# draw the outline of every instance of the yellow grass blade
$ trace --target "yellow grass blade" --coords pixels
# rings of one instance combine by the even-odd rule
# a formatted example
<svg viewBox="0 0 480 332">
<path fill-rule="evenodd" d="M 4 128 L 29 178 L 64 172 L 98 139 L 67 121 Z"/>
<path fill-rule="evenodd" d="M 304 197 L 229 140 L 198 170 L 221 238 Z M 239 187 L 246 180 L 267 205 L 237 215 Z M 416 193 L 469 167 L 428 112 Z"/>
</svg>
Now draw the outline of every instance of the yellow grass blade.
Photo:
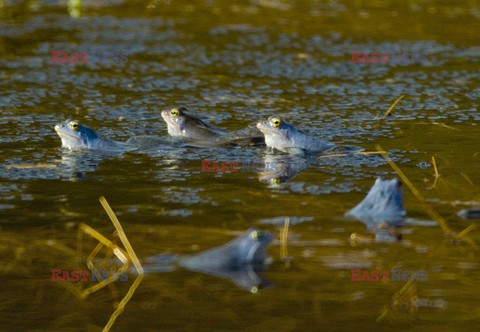
<svg viewBox="0 0 480 332">
<path fill-rule="evenodd" d="M 420 202 L 424 211 L 434 220 L 447 235 L 452 236 L 455 234 L 449 227 L 447 221 L 432 208 L 428 205 L 425 199 L 415 187 L 412 183 L 399 167 L 389 158 L 388 154 L 382 155 L 388 163 L 392 167 L 402 180 L 404 184 L 405 183 Z M 384 151 L 379 145 L 376 145 L 377 150 Z"/>
<path fill-rule="evenodd" d="M 79 224 L 79 233 L 77 253 L 81 258 L 81 254 L 83 231 L 100 242 L 97 245 L 87 258 L 87 266 L 90 270 L 94 268 L 93 261 L 99 250 L 104 246 L 109 247 L 112 251 L 123 264 L 123 266 L 118 270 L 118 274 L 128 269 L 130 260 L 127 257 L 128 254 L 126 253 L 120 248 L 101 234 L 91 227 L 83 223 Z M 81 298 L 85 298 L 89 295 L 110 284 L 116 281 L 115 278 L 110 278 L 112 279 L 102 281 L 97 284 L 82 291 L 82 283 L 79 283 L 78 294 Z"/>
<path fill-rule="evenodd" d="M 128 255 L 125 251 L 116 245 L 101 234 L 91 227 L 86 224 L 82 223 L 78 226 L 82 231 L 86 233 L 100 242 L 105 246 L 111 249 L 122 263 L 125 264 L 129 262 Z"/>
<path fill-rule="evenodd" d="M 460 173 L 465 180 L 471 185 L 474 187 L 475 187 L 475 184 L 473 182 L 465 173 L 462 172 Z"/>
<path fill-rule="evenodd" d="M 452 130 L 458 131 L 460 130 L 456 128 L 442 123 L 436 122 L 432 122 L 432 124 L 444 127 Z"/>
<path fill-rule="evenodd" d="M 90 269 L 94 268 L 93 260 L 94 258 L 103 246 L 103 245 L 100 241 L 97 245 L 87 258 L 86 261 L 87 267 Z"/>
<path fill-rule="evenodd" d="M 42 163 L 38 163 L 36 164 L 12 164 L 4 166 L 7 169 L 25 169 L 44 168 L 57 168 L 58 166 L 58 164 L 50 164 Z"/>
<path fill-rule="evenodd" d="M 396 99 L 390 107 L 385 113 L 381 119 L 383 119 L 390 115 L 391 113 L 399 102 L 400 100 L 404 98 L 404 95 L 401 95 Z"/>
<path fill-rule="evenodd" d="M 435 158 L 436 157 L 432 156 L 432 163 L 434 167 L 435 175 L 436 179 L 437 177 L 438 179 L 439 175 L 436 163 Z"/>
<path fill-rule="evenodd" d="M 109 320 L 103 330 L 107 332 L 110 330 L 118 316 L 122 313 L 126 305 L 133 295 L 136 289 L 142 280 L 144 271 L 117 218 L 105 198 L 101 196 L 100 201 L 115 227 L 119 237 L 128 252 L 126 252 L 122 249 L 91 227 L 83 223 L 79 224 L 78 243 L 77 251 L 78 259 L 80 260 L 82 249 L 83 232 L 98 240 L 99 242 L 87 259 L 87 260 L 93 268 L 93 260 L 103 246 L 110 248 L 117 258 L 125 264 L 118 269 L 116 273 L 107 280 L 104 280 L 93 286 L 82 291 L 81 288 L 74 288 L 73 292 L 82 298 L 86 297 L 90 294 L 97 291 L 102 288 L 113 283 L 117 280 L 115 277 L 120 275 L 122 272 L 127 270 L 131 260 L 137 271 L 138 275 L 128 292 L 120 302 L 117 308 L 112 314 Z"/>
<path fill-rule="evenodd" d="M 359 151 L 361 152 L 356 152 L 352 154 L 348 153 L 330 154 L 323 155 L 319 156 L 319 159 L 322 158 L 341 157 L 351 155 L 375 155 L 379 154 L 381 155 L 386 154 L 386 151 Z"/>
<path fill-rule="evenodd" d="M 80 223 L 77 234 L 77 253 L 76 257 L 77 261 L 77 270 L 82 270 L 81 265 L 81 260 L 83 248 L 83 226 L 81 226 L 86 224 Z M 81 291 L 83 287 L 82 283 L 80 283 L 79 287 L 79 291 Z"/>
<path fill-rule="evenodd" d="M 473 224 L 471 224 L 465 229 L 457 234 L 456 234 L 455 238 L 457 239 L 461 239 L 462 238 L 471 231 L 475 229 L 477 227 Z"/>
<path fill-rule="evenodd" d="M 118 305 L 117 309 L 113 312 L 109 320 L 105 326 L 103 330 L 103 332 L 107 332 L 111 329 L 117 318 L 123 311 L 126 305 L 129 301 L 143 278 L 143 274 L 139 274 L 138 276 L 123 299 L 122 299 Z"/>
<path fill-rule="evenodd" d="M 110 206 L 106 200 L 102 195 L 99 200 L 115 227 L 118 233 L 118 235 L 131 259 L 136 269 L 138 274 L 141 275 L 144 273 L 143 267 L 141 266 L 140 262 L 135 253 L 127 237 L 126 236 L 120 223 Z"/>
<path fill-rule="evenodd" d="M 116 281 L 117 280 L 112 279 L 108 278 L 110 279 L 104 280 L 99 282 L 93 286 L 86 289 L 81 292 L 81 297 L 84 298 L 85 298 L 89 295 L 112 283 Z"/>
<path fill-rule="evenodd" d="M 288 216 L 285 220 L 284 226 L 281 233 L 281 253 L 280 255 L 282 259 L 288 257 L 287 242 L 288 233 L 289 227 L 289 218 Z M 286 267 L 288 268 L 290 267 L 290 263 L 288 260 L 286 263 Z"/>
<path fill-rule="evenodd" d="M 432 163 L 434 167 L 435 176 L 435 180 L 433 186 L 431 187 L 435 188 L 436 186 L 436 184 L 439 178 L 439 175 L 436 163 L 435 158 L 436 157 L 432 156 Z"/>
<path fill-rule="evenodd" d="M 109 279 L 98 282 L 98 284 L 88 288 L 81 292 L 81 297 L 85 299 L 88 295 L 93 293 L 104 287 L 117 281 L 118 279 L 115 277 L 119 277 L 121 273 L 127 270 L 129 266 L 127 263 L 126 265 L 124 265 L 120 268 L 118 270 L 115 274 L 110 276 Z"/>
</svg>

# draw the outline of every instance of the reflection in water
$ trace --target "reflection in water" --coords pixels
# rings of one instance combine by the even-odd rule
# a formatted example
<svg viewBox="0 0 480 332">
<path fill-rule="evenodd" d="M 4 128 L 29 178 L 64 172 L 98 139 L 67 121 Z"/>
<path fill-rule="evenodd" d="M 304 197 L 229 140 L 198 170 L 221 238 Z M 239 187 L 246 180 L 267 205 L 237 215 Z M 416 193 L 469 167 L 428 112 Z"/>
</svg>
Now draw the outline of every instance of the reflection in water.
<svg viewBox="0 0 480 332">
<path fill-rule="evenodd" d="M 267 280 L 263 277 L 263 274 L 266 270 L 266 265 L 257 263 L 253 264 L 244 264 L 234 267 L 222 267 L 200 266 L 188 266 L 181 263 L 182 267 L 190 271 L 218 277 L 229 280 L 241 289 L 249 291 L 253 293 L 257 290 L 271 286 L 271 282 Z M 144 267 L 145 273 L 159 273 L 172 272 L 177 270 L 177 264 L 183 259 L 179 256 L 173 255 L 157 255 L 149 257 L 145 260 Z"/>
<path fill-rule="evenodd" d="M 6 161 L 4 165 L 0 170 L 0 177 L 15 179 L 68 179 L 72 180 L 84 178 L 90 173 L 95 172 L 100 164 L 100 163 L 117 158 L 123 158 L 126 152 L 130 153 L 145 154 L 155 157 L 161 155 L 173 155 L 180 156 L 182 144 L 177 143 L 157 136 L 140 135 L 131 138 L 125 143 L 131 148 L 136 150 L 128 152 L 129 149 L 120 149 L 98 150 L 60 148 L 56 150 L 56 154 L 50 154 L 51 148 L 39 157 L 43 158 L 36 163 L 32 163 L 38 155 L 33 156 L 29 156 L 30 159 L 28 163 L 22 161 L 17 158 L 13 158 Z M 44 162 L 46 156 L 50 159 Z"/>
<path fill-rule="evenodd" d="M 62 149 L 61 163 L 59 165 L 59 175 L 63 178 L 67 178 L 72 180 L 76 179 L 80 179 L 86 177 L 86 172 L 93 172 L 97 169 L 99 165 L 103 160 L 116 157 L 111 154 L 104 154 L 92 151 L 73 151 L 66 149 Z"/>
<path fill-rule="evenodd" d="M 16 160 L 7 161 L 5 166 L 0 169 L 0 177 L 7 177 L 13 179 L 70 179 L 72 180 L 84 178 L 87 172 L 93 172 L 97 170 L 98 166 L 103 160 L 115 158 L 114 154 L 94 152 L 95 151 L 81 150 L 74 151 L 67 149 L 61 149 L 60 154 L 60 159 L 53 159 L 47 163 L 33 163 L 16 162 Z"/>
<path fill-rule="evenodd" d="M 291 179 L 309 167 L 308 156 L 275 153 L 271 151 L 267 151 L 264 155 L 263 160 L 263 164 L 259 164 L 261 172 L 257 175 L 260 182 L 264 182 L 274 186 L 287 181 Z"/>
<path fill-rule="evenodd" d="M 263 273 L 267 270 L 265 264 L 245 264 L 234 268 L 203 269 L 186 268 L 192 271 L 201 273 L 226 279 L 231 281 L 238 287 L 252 293 L 256 293 L 260 289 L 273 286 L 271 282 L 263 277 Z"/>
</svg>

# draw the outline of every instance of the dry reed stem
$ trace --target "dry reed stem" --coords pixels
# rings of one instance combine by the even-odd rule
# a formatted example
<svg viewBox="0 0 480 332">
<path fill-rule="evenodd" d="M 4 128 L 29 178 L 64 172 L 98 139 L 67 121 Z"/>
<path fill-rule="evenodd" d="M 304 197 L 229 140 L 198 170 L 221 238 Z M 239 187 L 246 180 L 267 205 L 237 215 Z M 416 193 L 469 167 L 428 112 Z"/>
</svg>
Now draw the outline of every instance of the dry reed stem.
<svg viewBox="0 0 480 332">
<path fill-rule="evenodd" d="M 381 155 L 386 154 L 386 151 L 365 151 L 367 152 L 359 151 L 361 152 L 356 152 L 352 154 L 348 153 L 332 154 L 323 155 L 319 156 L 319 160 L 321 158 L 340 157 L 351 155 L 358 155 L 356 154 L 363 155 L 375 155 L 379 154 Z"/>
<path fill-rule="evenodd" d="M 454 232 L 449 228 L 447 221 L 432 208 L 428 205 L 425 199 L 415 187 L 413 184 L 398 166 L 389 158 L 388 154 L 382 155 L 385 159 L 400 177 L 402 180 L 409 188 L 414 195 L 420 202 L 423 209 L 433 220 L 435 220 L 442 230 L 449 236 L 454 236 Z M 384 151 L 379 145 L 376 145 L 377 150 Z"/>
<path fill-rule="evenodd" d="M 131 259 L 133 264 L 136 269 L 138 274 L 141 275 L 144 273 L 143 267 L 141 266 L 140 262 L 133 249 L 120 223 L 115 214 L 106 200 L 102 195 L 99 200 L 115 227 L 118 233 L 118 235 Z"/>
<path fill-rule="evenodd" d="M 399 102 L 400 100 L 404 98 L 404 95 L 401 95 L 394 101 L 390 107 L 385 113 L 383 116 L 383 117 L 377 119 L 384 119 L 391 114 L 396 106 Z"/>
<path fill-rule="evenodd" d="M 281 232 L 281 250 L 280 255 L 282 259 L 288 257 L 287 242 L 288 233 L 289 227 L 289 217 L 285 217 L 285 222 Z M 286 267 L 289 268 L 290 266 L 290 264 L 288 260 L 286 263 Z"/>
<path fill-rule="evenodd" d="M 460 173 L 465 180 L 471 185 L 474 187 L 475 187 L 475 184 L 473 182 L 465 173 L 462 172 Z"/>
<path fill-rule="evenodd" d="M 111 329 L 117 318 L 123 311 L 126 305 L 129 301 L 143 278 L 143 274 L 139 274 L 132 285 L 129 289 L 127 293 L 118 305 L 117 309 L 113 312 L 109 319 L 109 320 L 105 326 L 102 331 L 107 332 Z"/>
<path fill-rule="evenodd" d="M 438 180 L 439 179 L 439 175 L 438 170 L 436 163 L 435 158 L 436 157 L 432 156 L 432 162 L 434 169 L 435 175 L 435 179 L 434 183 L 432 187 L 435 188 Z"/>
</svg>

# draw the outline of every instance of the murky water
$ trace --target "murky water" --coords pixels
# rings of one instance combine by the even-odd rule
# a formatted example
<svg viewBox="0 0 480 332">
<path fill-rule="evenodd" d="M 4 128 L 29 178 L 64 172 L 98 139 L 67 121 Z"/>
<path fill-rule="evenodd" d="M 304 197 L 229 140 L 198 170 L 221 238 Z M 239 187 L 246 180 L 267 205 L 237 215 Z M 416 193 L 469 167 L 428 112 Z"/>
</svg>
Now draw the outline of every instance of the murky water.
<svg viewBox="0 0 480 332">
<path fill-rule="evenodd" d="M 52 127 L 65 119 L 76 118 L 109 138 L 122 141 L 136 135 L 154 135 L 168 139 L 160 110 L 182 104 L 209 123 L 230 130 L 242 129 L 277 113 L 306 132 L 341 144 L 357 146 L 373 152 L 378 143 L 407 175 L 432 208 L 447 220 L 449 228 L 458 233 L 472 224 L 455 216 L 459 209 L 480 206 L 479 140 L 480 58 L 480 3 L 474 1 L 383 2 L 379 1 L 163 1 L 140 2 L 85 2 L 82 7 L 54 2 L 0 1 L 0 255 L 0 325 L 2 330 L 98 330 L 104 327 L 135 281 L 135 273 L 82 299 L 73 290 L 79 283 L 51 281 L 51 269 L 76 270 L 78 225 L 84 222 L 111 240 L 114 228 L 97 200 L 102 194 L 111 203 L 140 261 L 154 254 L 190 254 L 222 244 L 252 226 L 271 231 L 277 237 L 268 250 L 272 261 L 263 277 L 272 285 L 253 294 L 237 287 L 229 280 L 182 270 L 146 274 L 113 326 L 113 330 L 197 330 L 208 329 L 346 330 L 399 329 L 471 329 L 479 326 L 479 233 L 476 229 L 454 242 L 428 216 L 415 196 L 404 186 L 408 220 L 399 243 L 378 243 L 362 223 L 342 216 L 362 199 L 377 176 L 393 177 L 395 173 L 380 155 L 330 158 L 290 157 L 260 147 L 199 149 L 166 144 L 152 149 L 122 154 L 73 153 L 60 149 L 60 140 Z M 281 165 L 279 175 L 257 172 L 201 173 L 203 160 L 277 162 Z M 351 269 L 428 271 L 428 281 L 351 282 Z M 426 54 L 426 63 L 351 63 L 352 51 Z M 51 51 L 129 55 L 125 63 L 51 63 Z M 82 270 L 96 242 L 84 233 Z M 281 247 L 279 233 L 287 216 L 290 220 L 286 250 Z M 377 121 L 399 95 L 405 95 L 387 120 Z M 440 177 L 436 182 L 431 156 L 435 157 Z M 84 288 L 95 284 L 85 281 Z"/>
</svg>

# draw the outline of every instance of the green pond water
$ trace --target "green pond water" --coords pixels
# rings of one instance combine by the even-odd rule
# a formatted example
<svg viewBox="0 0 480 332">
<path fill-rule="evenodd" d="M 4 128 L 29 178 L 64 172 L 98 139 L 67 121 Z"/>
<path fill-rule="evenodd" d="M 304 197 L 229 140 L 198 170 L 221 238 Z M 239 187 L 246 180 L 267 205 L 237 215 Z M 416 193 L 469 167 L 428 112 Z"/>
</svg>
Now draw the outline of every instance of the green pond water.
<svg viewBox="0 0 480 332">
<path fill-rule="evenodd" d="M 407 218 L 399 241 L 382 242 L 361 222 L 343 217 L 344 213 L 361 201 L 378 176 L 395 177 L 393 168 L 379 155 L 310 159 L 291 157 L 262 148 L 193 148 L 170 145 L 118 155 L 65 151 L 53 128 L 56 123 L 74 118 L 119 142 L 140 134 L 169 138 L 159 111 L 181 104 L 209 123 L 228 130 L 242 129 L 277 113 L 307 133 L 374 152 L 377 144 L 386 151 L 425 198 L 426 205 L 443 217 L 453 235 L 479 223 L 458 218 L 458 210 L 480 206 L 480 111 L 480 1 L 283 1 L 279 0 L 143 1 L 1 1 L 0 7 L 0 330 L 98 331 L 104 328 L 122 299 L 130 298 L 112 324 L 111 331 L 200 330 L 339 330 L 476 330 L 480 325 L 479 229 L 471 227 L 456 240 L 433 221 L 407 186 L 403 185 Z M 79 249 L 78 228 L 83 222 L 116 243 L 113 225 L 97 199 L 104 195 L 116 213 L 135 252 L 142 263 L 151 255 L 193 254 L 225 243 L 251 226 L 271 232 L 275 237 L 268 250 L 271 261 L 263 275 L 265 288 L 239 288 L 231 280 L 179 269 L 146 274 L 141 280 L 133 273 L 81 299 L 74 289 L 92 287 L 98 282 L 52 282 L 52 269 L 87 270 L 86 259 L 98 243 L 85 233 Z M 283 173 L 275 175 L 256 172 L 201 173 L 203 159 L 218 161 L 279 161 Z M 428 271 L 427 281 L 352 281 L 351 269 Z M 129 55 L 125 63 L 52 63 L 51 51 Z M 350 63 L 354 51 L 427 55 L 425 63 Z M 401 94 L 405 96 L 386 120 L 377 120 Z M 290 221 L 285 248 L 280 235 L 287 217 Z M 104 247 L 96 257 L 110 257 Z M 440 177 L 435 180 L 434 156 Z"/>
</svg>

